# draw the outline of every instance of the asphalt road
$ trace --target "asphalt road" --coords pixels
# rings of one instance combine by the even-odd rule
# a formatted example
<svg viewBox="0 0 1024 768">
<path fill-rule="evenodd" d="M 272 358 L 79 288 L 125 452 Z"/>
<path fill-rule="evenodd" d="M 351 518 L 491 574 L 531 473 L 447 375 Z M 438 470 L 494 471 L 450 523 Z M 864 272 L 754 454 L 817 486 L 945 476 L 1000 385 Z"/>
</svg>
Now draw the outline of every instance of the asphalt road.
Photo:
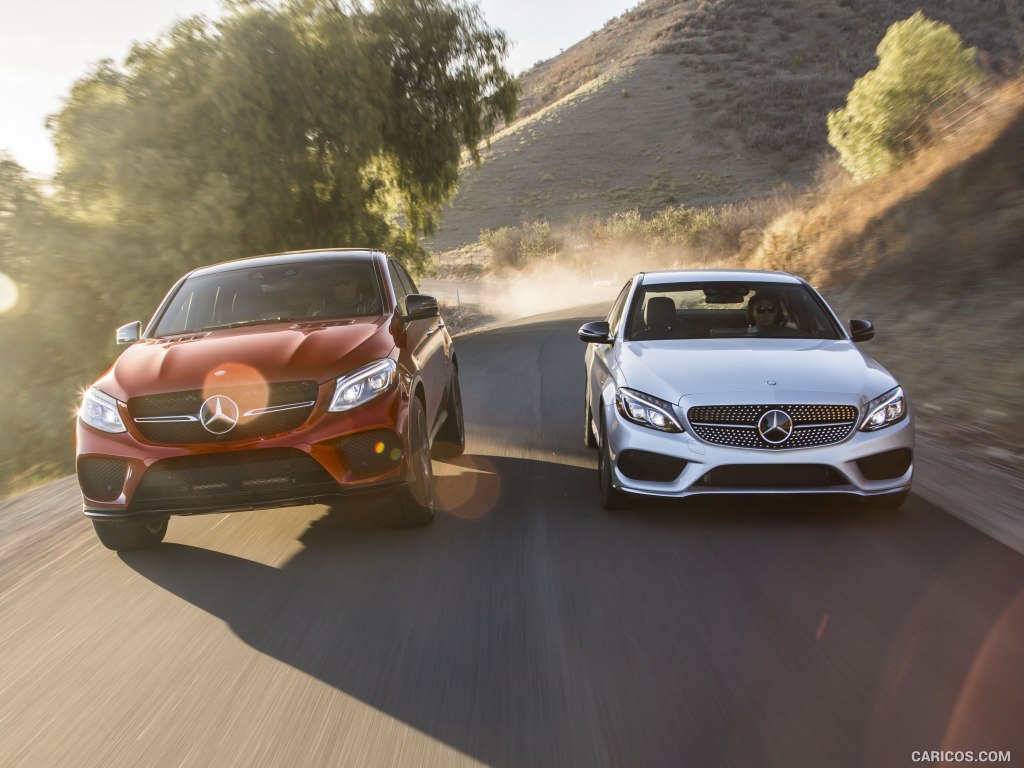
<svg viewBox="0 0 1024 768">
<path fill-rule="evenodd" d="M 172 520 L 166 543 L 154 551 L 118 555 L 102 548 L 77 509 L 71 480 L 52 485 L 30 505 L 5 504 L 0 549 L 0 766 L 291 766 L 492 764 L 502 766 L 912 766 L 920 750 L 1010 750 L 1013 766 L 1024 763 L 1024 557 L 914 496 L 898 513 L 876 513 L 828 500 L 785 504 L 765 500 L 646 505 L 612 515 L 597 508 L 594 455 L 581 445 L 582 351 L 574 330 L 596 312 L 548 315 L 458 340 L 469 439 L 467 455 L 454 464 L 435 463 L 444 510 L 428 530 L 397 532 L 377 528 L 367 504 L 335 518 L 319 506 Z"/>
</svg>

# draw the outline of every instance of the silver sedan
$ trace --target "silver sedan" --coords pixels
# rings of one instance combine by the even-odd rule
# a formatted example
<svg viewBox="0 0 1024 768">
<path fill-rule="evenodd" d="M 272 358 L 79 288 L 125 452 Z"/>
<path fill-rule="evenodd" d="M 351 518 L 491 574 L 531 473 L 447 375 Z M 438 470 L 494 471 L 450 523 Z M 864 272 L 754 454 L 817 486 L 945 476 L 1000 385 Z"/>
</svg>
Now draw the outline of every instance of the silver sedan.
<svg viewBox="0 0 1024 768">
<path fill-rule="evenodd" d="M 630 494 L 679 498 L 699 494 L 852 494 L 889 509 L 901 505 L 910 489 L 913 470 L 914 417 L 906 394 L 892 375 L 855 345 L 873 338 L 874 328 L 867 320 L 852 320 L 847 330 L 827 303 L 806 281 L 787 273 L 739 271 L 668 271 L 636 274 L 622 289 L 606 320 L 583 324 L 578 335 L 587 343 L 584 440 L 599 451 L 600 501 L 605 508 L 620 507 Z"/>
</svg>

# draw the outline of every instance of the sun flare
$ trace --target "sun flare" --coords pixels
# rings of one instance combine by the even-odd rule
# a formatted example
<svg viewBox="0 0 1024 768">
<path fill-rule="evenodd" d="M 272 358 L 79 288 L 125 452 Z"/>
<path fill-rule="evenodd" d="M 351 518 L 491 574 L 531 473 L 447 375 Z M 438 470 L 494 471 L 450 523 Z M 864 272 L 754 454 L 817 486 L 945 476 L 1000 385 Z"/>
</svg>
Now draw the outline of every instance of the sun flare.
<svg viewBox="0 0 1024 768">
<path fill-rule="evenodd" d="M 17 286 L 12 279 L 0 271 L 0 314 L 7 313 L 17 305 L 19 292 Z"/>
</svg>

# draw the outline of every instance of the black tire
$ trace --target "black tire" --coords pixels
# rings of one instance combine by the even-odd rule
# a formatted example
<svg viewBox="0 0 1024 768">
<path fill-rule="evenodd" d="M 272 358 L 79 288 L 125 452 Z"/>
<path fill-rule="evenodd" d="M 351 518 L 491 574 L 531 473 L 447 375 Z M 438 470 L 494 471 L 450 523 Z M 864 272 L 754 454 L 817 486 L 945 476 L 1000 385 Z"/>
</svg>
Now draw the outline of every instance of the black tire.
<svg viewBox="0 0 1024 768">
<path fill-rule="evenodd" d="M 447 416 L 444 423 L 438 433 L 435 442 L 438 449 L 438 455 L 445 458 L 460 456 L 465 451 L 465 430 L 461 392 L 457 367 L 453 364 L 451 370 L 451 379 L 449 385 L 446 407 Z"/>
<path fill-rule="evenodd" d="M 98 538 L 106 548 L 116 551 L 129 551 L 147 549 L 157 546 L 163 539 L 166 533 L 168 525 L 168 517 L 139 521 L 121 521 L 93 520 L 94 529 Z"/>
<path fill-rule="evenodd" d="M 866 501 L 867 505 L 870 509 L 885 510 L 896 510 L 903 506 L 907 499 L 910 491 L 902 491 L 900 492 L 874 497 L 869 497 Z"/>
<path fill-rule="evenodd" d="M 598 448 L 598 442 L 592 426 L 593 419 L 589 396 L 589 386 L 586 387 L 585 394 L 585 411 L 584 434 L 584 443 L 587 448 Z"/>
<path fill-rule="evenodd" d="M 392 503 L 381 511 L 381 522 L 386 527 L 399 529 L 425 526 L 433 521 L 435 512 L 434 479 L 432 472 L 430 446 L 424 407 L 417 396 L 411 400 L 409 419 L 409 459 L 411 476 L 408 483 L 400 489 Z"/>
<path fill-rule="evenodd" d="M 604 419 L 602 415 L 599 426 L 600 436 L 598 455 L 599 500 L 601 507 L 606 510 L 618 510 L 623 509 L 627 506 L 628 498 L 625 493 L 614 487 L 612 480 L 611 461 Z"/>
</svg>

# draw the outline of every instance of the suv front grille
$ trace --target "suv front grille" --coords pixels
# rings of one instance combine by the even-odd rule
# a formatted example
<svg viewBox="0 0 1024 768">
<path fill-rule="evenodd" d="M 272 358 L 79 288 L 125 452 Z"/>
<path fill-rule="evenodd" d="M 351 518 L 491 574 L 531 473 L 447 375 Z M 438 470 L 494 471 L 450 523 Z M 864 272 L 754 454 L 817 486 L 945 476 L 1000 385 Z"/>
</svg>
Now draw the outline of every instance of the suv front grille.
<svg viewBox="0 0 1024 768">
<path fill-rule="evenodd" d="M 315 381 L 293 382 L 230 387 L 169 393 L 132 398 L 127 401 L 128 409 L 135 426 L 146 440 L 160 444 L 189 444 L 232 441 L 270 436 L 298 428 L 308 419 L 313 409 L 320 388 Z M 240 418 L 236 426 L 223 434 L 215 434 L 202 426 L 200 411 L 204 402 L 213 395 L 220 395 L 230 398 L 238 407 Z M 257 409 L 261 412 L 248 416 L 243 415 Z"/>
<path fill-rule="evenodd" d="M 835 444 L 847 438 L 853 432 L 859 412 L 854 406 L 832 405 L 724 405 L 691 407 L 686 415 L 697 436 L 709 443 L 737 447 L 772 450 L 800 448 Z M 776 410 L 786 413 L 792 421 L 792 433 L 788 438 L 777 443 L 766 441 L 758 431 L 758 422 L 764 414 Z"/>
</svg>

